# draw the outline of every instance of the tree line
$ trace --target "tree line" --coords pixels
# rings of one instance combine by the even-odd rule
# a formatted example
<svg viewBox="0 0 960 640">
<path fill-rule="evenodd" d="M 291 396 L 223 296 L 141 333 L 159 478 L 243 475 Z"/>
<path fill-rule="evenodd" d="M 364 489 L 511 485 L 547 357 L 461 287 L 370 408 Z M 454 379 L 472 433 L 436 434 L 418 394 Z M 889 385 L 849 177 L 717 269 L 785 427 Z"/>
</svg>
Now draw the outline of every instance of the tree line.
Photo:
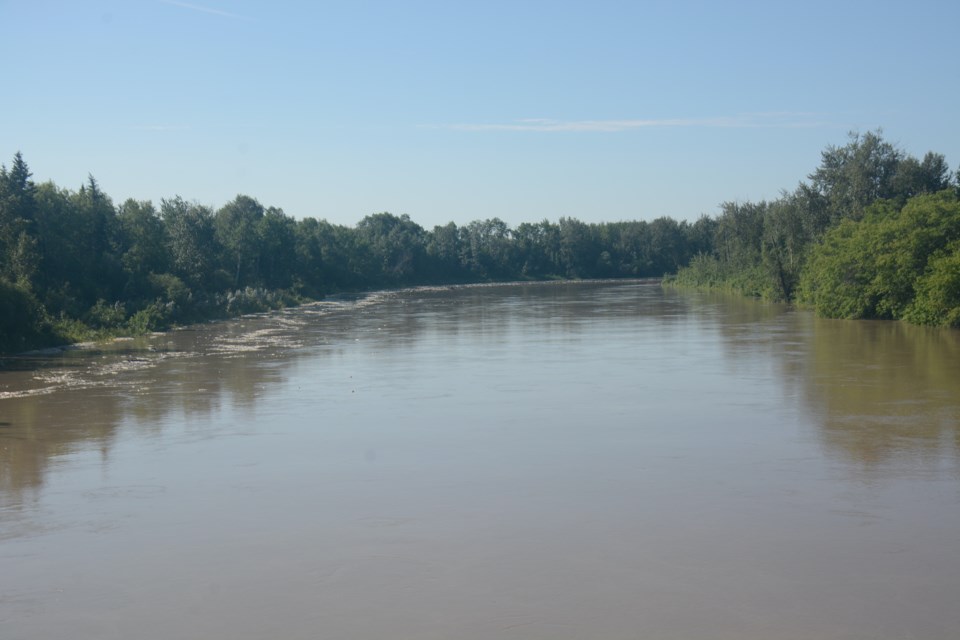
<svg viewBox="0 0 960 640">
<path fill-rule="evenodd" d="M 91 175 L 78 190 L 62 189 L 50 181 L 37 184 L 19 151 L 8 167 L 0 164 L 0 353 L 118 333 L 138 333 L 205 319 L 276 308 L 338 292 L 430 284 L 576 278 L 669 277 L 669 284 L 716 289 L 809 305 L 827 317 L 901 319 L 922 324 L 960 327 L 960 176 L 952 174 L 943 156 L 930 151 L 919 160 L 883 139 L 880 131 L 851 135 L 846 145 L 826 147 L 819 167 L 794 189 L 771 201 L 722 203 L 720 213 L 690 222 L 663 217 L 650 221 L 586 223 L 571 217 L 509 226 L 498 217 L 425 229 L 405 215 L 375 212 L 351 227 L 311 217 L 296 219 L 245 194 L 216 209 L 177 196 L 154 203 L 129 199 L 117 206 Z"/>
<path fill-rule="evenodd" d="M 944 156 L 929 151 L 919 160 L 888 142 L 879 131 L 863 134 L 851 133 L 846 146 L 828 146 L 822 153 L 820 166 L 793 190 L 772 201 L 723 203 L 720 214 L 711 220 L 714 228 L 709 251 L 699 253 L 669 281 L 680 286 L 721 289 L 747 295 L 806 304 L 825 317 L 899 319 L 919 324 L 960 327 L 960 175 L 951 173 Z"/>
<path fill-rule="evenodd" d="M 715 222 L 705 217 L 693 224 L 664 217 L 655 220 L 589 224 L 570 217 L 509 226 L 497 217 L 459 226 L 453 222 L 426 230 L 407 216 L 375 212 L 351 227 L 313 218 L 296 219 L 243 194 L 217 209 L 175 196 L 158 204 L 130 199 L 116 206 L 92 176 L 77 190 L 63 189 L 51 182 L 35 183 L 21 153 L 15 155 L 9 168 L 0 165 L 0 353 L 119 332 L 141 332 L 162 329 L 173 324 L 275 308 L 337 292 L 428 284 L 573 278 L 659 277 L 688 263 L 693 256 L 711 251 Z"/>
</svg>

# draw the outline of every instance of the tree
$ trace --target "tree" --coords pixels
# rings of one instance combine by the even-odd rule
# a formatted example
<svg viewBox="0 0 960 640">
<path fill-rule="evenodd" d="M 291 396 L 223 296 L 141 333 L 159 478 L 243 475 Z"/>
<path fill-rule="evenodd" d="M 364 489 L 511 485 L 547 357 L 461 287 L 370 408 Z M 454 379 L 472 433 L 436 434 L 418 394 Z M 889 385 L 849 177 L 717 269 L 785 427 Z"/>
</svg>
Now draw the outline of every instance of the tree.
<svg viewBox="0 0 960 640">
<path fill-rule="evenodd" d="M 42 306 L 31 292 L 27 291 L 0 278 L 0 353 L 11 353 L 25 350 L 47 337 L 48 329 L 45 323 L 45 314 Z"/>
<path fill-rule="evenodd" d="M 721 205 L 722 212 L 718 220 L 717 230 L 714 245 L 719 259 L 734 268 L 746 269 L 758 264 L 760 260 L 764 221 L 769 205 L 764 201 L 759 203 L 747 203 L 726 202 Z"/>
<path fill-rule="evenodd" d="M 954 241 L 931 257 L 923 274 L 915 283 L 916 296 L 904 315 L 907 320 L 919 324 L 939 325 L 960 328 L 960 241 Z"/>
<path fill-rule="evenodd" d="M 423 262 L 425 233 L 422 227 L 412 221 L 407 213 L 399 217 L 386 212 L 366 216 L 357 226 L 358 237 L 369 248 L 373 262 L 371 266 L 376 272 L 372 276 L 385 284 L 396 284 L 410 282 Z"/>
<path fill-rule="evenodd" d="M 902 206 L 909 199 L 917 195 L 939 192 L 951 186 L 951 175 L 944 156 L 928 151 L 921 162 L 911 156 L 905 157 L 899 165 L 892 181 L 894 196 Z"/>
<path fill-rule="evenodd" d="M 325 263 L 320 231 L 320 223 L 314 218 L 305 218 L 296 223 L 294 230 L 295 240 L 294 256 L 295 262 L 295 277 L 300 286 L 304 288 L 306 295 L 319 297 L 325 289 L 326 282 L 325 273 Z"/>
<path fill-rule="evenodd" d="M 600 252 L 588 225 L 575 218 L 563 217 L 559 221 L 560 250 L 559 256 L 563 271 L 562 275 L 575 278 L 590 277 L 600 257 Z"/>
<path fill-rule="evenodd" d="M 558 226 L 545 219 L 538 223 L 521 223 L 513 233 L 519 258 L 521 275 L 529 277 L 539 277 L 556 276 L 559 272 L 560 234 Z"/>
<path fill-rule="evenodd" d="M 498 218 L 475 220 L 465 227 L 460 227 L 460 237 L 461 263 L 465 270 L 469 272 L 474 279 L 486 280 L 491 279 L 508 279 L 515 276 L 513 254 L 512 232 L 504 221 Z"/>
<path fill-rule="evenodd" d="M 805 222 L 805 213 L 803 197 L 784 196 L 770 205 L 765 213 L 761 243 L 761 257 L 773 300 L 788 301 L 792 299 L 801 274 L 807 247 L 811 239 L 809 226 Z"/>
<path fill-rule="evenodd" d="M 296 230 L 297 274 L 309 288 L 318 294 L 338 290 L 368 286 L 369 261 L 367 247 L 358 243 L 357 234 L 353 229 L 339 225 L 334 225 L 325 220 L 307 218 L 300 221 Z"/>
<path fill-rule="evenodd" d="M 0 278 L 5 278 L 26 289 L 31 289 L 38 268 L 39 256 L 35 225 L 36 209 L 36 187 L 30 179 L 31 173 L 20 152 L 16 152 L 9 172 L 5 166 L 0 165 Z"/>
<path fill-rule="evenodd" d="M 124 276 L 119 256 L 120 238 L 120 228 L 116 210 L 109 196 L 104 193 L 93 176 L 89 174 L 87 182 L 74 196 L 76 214 L 79 218 L 82 235 L 74 240 L 81 249 L 81 260 L 84 264 L 83 273 L 79 281 L 86 298 L 86 302 L 92 305 L 100 299 L 111 301 L 119 300 L 123 294 Z"/>
<path fill-rule="evenodd" d="M 461 251 L 459 229 L 455 223 L 451 222 L 442 226 L 436 226 L 427 236 L 425 242 L 425 252 L 430 264 L 428 278 L 432 281 L 457 281 L 463 278 L 459 257 Z"/>
<path fill-rule="evenodd" d="M 610 233 L 611 259 L 617 267 L 617 275 L 638 277 L 651 276 L 655 274 L 653 240 L 649 223 L 645 221 L 633 221 L 610 224 Z"/>
<path fill-rule="evenodd" d="M 699 254 L 707 254 L 713 251 L 714 242 L 717 226 L 717 221 L 711 217 L 704 214 L 694 223 L 687 228 L 687 247 L 689 256 L 693 256 Z"/>
<path fill-rule="evenodd" d="M 685 244 L 686 236 L 683 226 L 672 218 L 661 217 L 652 221 L 649 225 L 651 245 L 654 251 L 651 267 L 653 274 L 658 277 L 668 273 L 675 273 L 677 269 L 685 264 L 689 258 Z"/>
<path fill-rule="evenodd" d="M 850 132 L 848 144 L 842 147 L 830 146 L 822 153 L 821 166 L 809 177 L 813 188 L 828 200 L 831 220 L 835 221 L 845 217 L 860 219 L 866 207 L 879 199 L 887 199 L 896 196 L 895 182 L 899 167 L 904 158 L 904 153 L 882 138 L 880 130 L 863 134 Z"/>
<path fill-rule="evenodd" d="M 213 268 L 216 256 L 220 254 L 221 250 L 215 236 L 212 210 L 207 207 L 184 201 L 179 195 L 169 200 L 165 199 L 161 201 L 161 217 L 165 226 L 169 251 L 173 273 L 189 284 L 194 290 L 203 291 L 212 288 L 216 291 L 220 288 L 213 278 Z"/>
<path fill-rule="evenodd" d="M 118 215 L 121 240 L 121 263 L 128 277 L 126 296 L 133 297 L 148 294 L 149 274 L 160 274 L 168 272 L 171 266 L 171 257 L 167 229 L 152 203 L 148 201 L 142 202 L 129 199 L 119 207 Z"/>
<path fill-rule="evenodd" d="M 235 199 L 217 211 L 214 220 L 215 235 L 224 250 L 224 256 L 233 273 L 233 287 L 238 288 L 256 282 L 259 276 L 259 266 L 260 222 L 264 215 L 264 207 L 256 200 L 246 195 L 238 195 Z"/>
<path fill-rule="evenodd" d="M 297 265 L 296 254 L 297 233 L 295 221 L 278 208 L 269 207 L 259 222 L 258 235 L 260 239 L 260 256 L 259 261 L 262 284 L 269 289 L 287 289 L 292 287 Z"/>
<path fill-rule="evenodd" d="M 866 210 L 862 221 L 845 220 L 825 234 L 824 239 L 813 248 L 801 279 L 801 300 L 812 305 L 818 313 L 827 317 L 905 319 L 925 323 L 952 323 L 960 314 L 955 305 L 956 284 L 960 279 L 950 272 L 956 264 L 955 252 L 960 245 L 960 202 L 951 190 L 914 197 L 900 210 L 891 202 L 878 203 Z"/>
</svg>

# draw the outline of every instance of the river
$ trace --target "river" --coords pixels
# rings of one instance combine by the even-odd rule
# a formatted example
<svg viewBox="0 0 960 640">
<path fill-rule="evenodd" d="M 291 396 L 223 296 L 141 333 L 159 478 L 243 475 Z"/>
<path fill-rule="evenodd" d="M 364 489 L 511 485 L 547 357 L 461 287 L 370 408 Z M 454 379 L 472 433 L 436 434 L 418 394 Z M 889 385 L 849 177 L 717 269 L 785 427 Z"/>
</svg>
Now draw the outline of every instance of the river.
<svg viewBox="0 0 960 640">
<path fill-rule="evenodd" d="M 787 306 L 663 289 L 651 281 L 433 288 L 339 298 L 299 308 L 51 354 L 9 359 L 0 374 L 0 637 L 6 639 L 454 639 L 861 640 L 957 638 L 960 619 L 960 332 L 910 327 L 899 323 L 823 320 Z"/>
</svg>

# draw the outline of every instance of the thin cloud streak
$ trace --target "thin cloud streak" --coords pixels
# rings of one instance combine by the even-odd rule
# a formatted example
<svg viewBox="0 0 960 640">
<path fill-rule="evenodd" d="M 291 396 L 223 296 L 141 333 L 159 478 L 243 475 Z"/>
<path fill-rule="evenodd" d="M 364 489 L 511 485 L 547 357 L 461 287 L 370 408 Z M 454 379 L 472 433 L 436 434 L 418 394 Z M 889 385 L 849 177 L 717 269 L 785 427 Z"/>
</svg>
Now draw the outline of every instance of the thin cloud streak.
<svg viewBox="0 0 960 640">
<path fill-rule="evenodd" d="M 190 130 L 188 125 L 163 124 L 145 124 L 141 125 L 130 125 L 124 128 L 129 130 L 138 131 L 153 131 L 157 132 L 180 131 Z"/>
<path fill-rule="evenodd" d="M 216 9 L 177 1 L 178 0 L 158 0 L 162 3 L 190 10 L 228 18 L 246 21 L 253 21 L 248 17 Z"/>
<path fill-rule="evenodd" d="M 507 123 L 428 125 L 432 128 L 438 128 L 463 131 L 521 131 L 544 132 L 620 132 L 648 128 L 667 128 L 690 127 L 717 128 L 810 128 L 828 126 L 828 123 L 813 119 L 813 113 L 763 113 L 728 116 L 697 118 L 592 120 L 567 121 L 550 119 L 523 119 Z"/>
</svg>

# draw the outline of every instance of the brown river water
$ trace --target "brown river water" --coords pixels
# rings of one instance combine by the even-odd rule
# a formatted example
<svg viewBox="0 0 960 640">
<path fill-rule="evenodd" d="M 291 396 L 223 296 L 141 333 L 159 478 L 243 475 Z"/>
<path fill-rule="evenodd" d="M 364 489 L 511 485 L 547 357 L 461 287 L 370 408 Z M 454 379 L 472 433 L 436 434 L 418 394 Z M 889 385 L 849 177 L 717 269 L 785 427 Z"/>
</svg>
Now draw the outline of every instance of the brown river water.
<svg viewBox="0 0 960 640">
<path fill-rule="evenodd" d="M 0 639 L 142 639 L 677 640 L 960 639 L 960 332 L 914 328 L 896 323 L 828 321 L 785 306 L 662 289 L 651 281 L 423 289 L 343 298 L 297 309 L 50 354 L 9 359 L 0 374 Z"/>
</svg>

